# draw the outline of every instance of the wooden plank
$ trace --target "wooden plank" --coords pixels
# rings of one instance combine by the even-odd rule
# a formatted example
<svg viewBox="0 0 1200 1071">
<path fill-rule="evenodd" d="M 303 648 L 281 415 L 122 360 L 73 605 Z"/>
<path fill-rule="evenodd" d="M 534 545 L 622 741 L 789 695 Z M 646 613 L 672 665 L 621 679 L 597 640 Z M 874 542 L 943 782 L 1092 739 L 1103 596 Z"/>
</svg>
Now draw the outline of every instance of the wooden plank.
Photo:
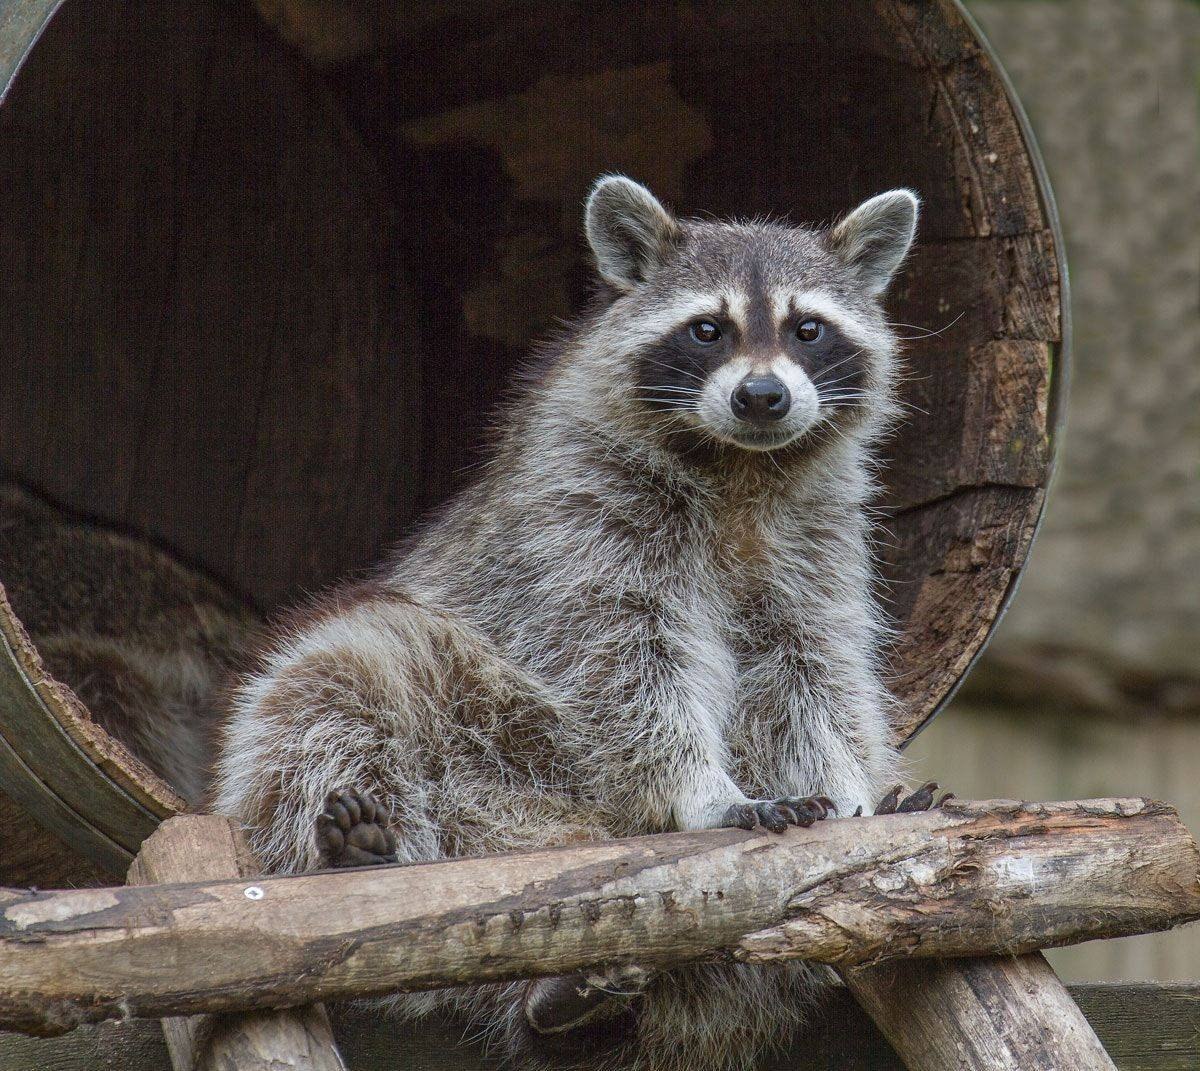
<svg viewBox="0 0 1200 1071">
<path fill-rule="evenodd" d="M 1193 1071 L 1200 1066 L 1200 982 L 1069 985 L 1069 990 L 1121 1071 Z M 336 1031 L 349 1071 L 495 1071 L 496 1065 L 483 1059 L 477 1046 L 462 1042 L 462 1028 L 440 1021 L 400 1025 L 373 1011 L 358 1009 L 340 1014 Z M 146 1019 L 81 1028 L 65 1036 L 44 1040 L 0 1032 L 0 1071 L 170 1071 L 169 1059 L 157 1023 Z M 765 1060 L 760 1071 L 906 1071 L 894 1052 L 845 990 L 833 988 L 810 1035 L 785 1053 Z"/>
<path fill-rule="evenodd" d="M 107 877 L 70 848 L 64 841 L 38 822 L 31 819 L 28 810 L 5 792 L 0 790 L 0 886 L 31 886 L 41 888 L 70 888 L 111 883 L 111 876 Z"/>
</svg>

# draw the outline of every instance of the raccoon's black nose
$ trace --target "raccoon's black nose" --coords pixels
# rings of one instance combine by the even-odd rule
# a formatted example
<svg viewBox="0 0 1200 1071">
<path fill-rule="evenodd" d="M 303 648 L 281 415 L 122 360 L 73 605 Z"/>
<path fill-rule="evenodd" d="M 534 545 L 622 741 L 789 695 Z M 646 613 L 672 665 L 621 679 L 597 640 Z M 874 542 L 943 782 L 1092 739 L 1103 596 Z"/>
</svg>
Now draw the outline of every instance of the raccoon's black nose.
<svg viewBox="0 0 1200 1071">
<path fill-rule="evenodd" d="M 736 418 L 752 423 L 767 423 L 781 419 L 789 412 L 791 399 L 790 394 L 784 383 L 773 375 L 745 379 L 734 391 L 731 397 L 731 408 Z"/>
</svg>

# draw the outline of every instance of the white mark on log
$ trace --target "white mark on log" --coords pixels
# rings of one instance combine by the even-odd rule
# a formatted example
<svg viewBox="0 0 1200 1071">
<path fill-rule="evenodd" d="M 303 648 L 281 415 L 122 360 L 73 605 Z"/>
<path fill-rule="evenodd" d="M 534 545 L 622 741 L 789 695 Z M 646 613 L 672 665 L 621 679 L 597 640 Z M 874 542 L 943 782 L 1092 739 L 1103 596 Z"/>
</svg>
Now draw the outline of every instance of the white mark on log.
<svg viewBox="0 0 1200 1071">
<path fill-rule="evenodd" d="M 70 920 L 117 906 L 118 898 L 109 890 L 75 892 L 69 895 L 59 895 L 47 900 L 18 903 L 5 910 L 5 917 L 19 930 L 45 922 Z"/>
<path fill-rule="evenodd" d="M 913 883 L 921 888 L 937 884 L 948 862 L 945 853 L 939 853 L 932 859 L 914 859 L 909 869 L 910 878 Z"/>
<path fill-rule="evenodd" d="M 261 887 L 255 886 L 249 886 L 244 891 L 244 895 L 247 899 L 255 901 L 263 899 L 265 895 L 264 891 Z"/>
<path fill-rule="evenodd" d="M 1019 892 L 1028 894 L 1035 893 L 1039 884 L 1036 860 L 1029 857 L 1015 856 L 1017 857 L 1001 857 L 995 860 L 993 868 L 997 879 L 997 891 L 1012 892 Z"/>
<path fill-rule="evenodd" d="M 871 883 L 876 890 L 882 893 L 898 893 L 909 887 L 924 888 L 936 885 L 941 879 L 952 861 L 946 851 L 938 851 L 907 860 L 880 872 L 871 879 Z"/>
</svg>

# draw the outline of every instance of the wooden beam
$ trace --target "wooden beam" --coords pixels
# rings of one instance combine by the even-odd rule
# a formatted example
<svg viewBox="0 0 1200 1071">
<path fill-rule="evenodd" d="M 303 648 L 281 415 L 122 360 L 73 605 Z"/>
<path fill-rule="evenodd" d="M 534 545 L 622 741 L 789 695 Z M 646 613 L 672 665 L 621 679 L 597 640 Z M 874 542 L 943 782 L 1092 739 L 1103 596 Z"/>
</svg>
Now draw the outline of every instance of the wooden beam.
<svg viewBox="0 0 1200 1071">
<path fill-rule="evenodd" d="M 290 1068 L 300 1071 L 347 1071 L 335 1045 L 328 1017 L 322 1005 L 253 1012 L 163 1018 L 162 1028 L 174 1071 L 275 1071 Z M 129 884 L 142 885 L 165 882 L 195 882 L 222 877 L 251 878 L 259 872 L 238 823 L 222 816 L 190 816 L 168 819 L 144 842 L 129 872 Z"/>
<path fill-rule="evenodd" d="M 1040 952 L 1018 956 L 947 960 L 912 959 L 840 973 L 851 992 L 911 1071 L 961 1071 L 965 1068 L 993 1071 L 1114 1071 L 1114 1063 L 1078 1006 Z"/>
<path fill-rule="evenodd" d="M 84 1022 L 130 1016 L 155 1017 L 256 1008 L 569 972 L 623 960 L 662 966 L 728 951 L 754 961 L 797 956 L 844 966 L 872 964 L 888 958 L 1022 952 L 1049 945 L 1161 929 L 1200 917 L 1197 846 L 1172 809 L 1148 800 L 1120 799 L 1064 803 L 956 802 L 942 811 L 829 821 L 781 835 L 725 830 L 672 834 L 438 863 L 235 881 L 36 893 L 0 890 L 0 1025 L 33 1033 L 60 1033 Z"/>
<path fill-rule="evenodd" d="M 1193 1071 L 1200 1066 L 1200 982 L 1179 983 L 1087 984 L 1067 987 L 1121 1071 Z M 398 1024 L 371 1010 L 346 1010 L 336 1016 L 335 1032 L 350 1071 L 495 1071 L 495 1065 L 485 1062 L 476 1044 L 464 1040 L 462 1027 L 440 1021 Z M 0 1033 L 0 1071 L 167 1071 L 170 1065 L 158 1024 L 146 1019 L 84 1027 L 57 1038 L 43 1039 Z M 846 990 L 834 986 L 815 1021 L 813 1031 L 787 1051 L 765 1060 L 761 1071 L 906 1071 L 899 1058 Z"/>
</svg>

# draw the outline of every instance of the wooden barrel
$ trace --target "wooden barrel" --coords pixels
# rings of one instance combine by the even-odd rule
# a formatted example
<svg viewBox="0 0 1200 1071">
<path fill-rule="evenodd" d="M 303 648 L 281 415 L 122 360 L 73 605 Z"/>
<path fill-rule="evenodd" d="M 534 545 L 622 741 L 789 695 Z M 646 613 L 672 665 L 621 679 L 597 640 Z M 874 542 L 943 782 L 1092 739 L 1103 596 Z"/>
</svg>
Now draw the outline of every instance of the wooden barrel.
<svg viewBox="0 0 1200 1071">
<path fill-rule="evenodd" d="M 531 0 L 491 5 L 452 2 L 372 20 L 361 3 L 300 4 L 310 19 L 345 17 L 351 46 L 317 47 L 322 28 L 287 22 L 288 3 L 271 3 L 272 26 L 251 5 L 210 0 L 8 0 L 0 11 L 0 263 L 0 473 L 72 515 L 143 540 L 266 612 L 364 566 L 467 478 L 491 407 L 534 339 L 581 304 L 588 276 L 579 223 L 585 189 L 600 172 L 623 171 L 645 182 L 680 211 L 828 220 L 872 193 L 906 184 L 925 200 L 918 248 L 890 298 L 911 361 L 908 419 L 890 447 L 881 549 L 888 604 L 899 632 L 892 658 L 907 738 L 938 709 L 976 656 L 1011 595 L 1042 511 L 1065 372 L 1065 274 L 1052 202 L 1033 142 L 1002 72 L 954 0 L 851 0 L 842 4 Z M 119 876 L 144 835 L 183 804 L 45 670 L 11 606 L 0 604 L 0 884 Z"/>
</svg>

